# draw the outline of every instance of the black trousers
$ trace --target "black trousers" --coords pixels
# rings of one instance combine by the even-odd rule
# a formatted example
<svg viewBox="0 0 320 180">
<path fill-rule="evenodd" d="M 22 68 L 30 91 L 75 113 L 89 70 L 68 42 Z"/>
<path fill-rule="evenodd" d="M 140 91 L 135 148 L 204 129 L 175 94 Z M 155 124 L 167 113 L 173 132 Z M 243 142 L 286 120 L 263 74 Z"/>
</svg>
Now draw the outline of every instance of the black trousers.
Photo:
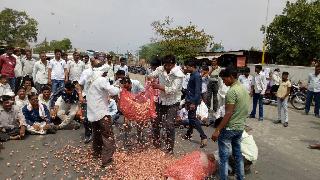
<svg viewBox="0 0 320 180">
<path fill-rule="evenodd" d="M 177 104 L 165 106 L 167 105 L 165 105 L 157 104 L 156 110 L 158 115 L 157 117 L 152 123 L 153 143 L 156 148 L 160 148 L 161 147 L 160 138 L 160 134 L 162 128 L 166 133 L 166 137 L 165 142 L 166 147 L 165 147 L 167 151 L 173 151 L 174 147 L 175 139 L 175 122 L 177 114 L 177 112 L 179 109 L 179 103 L 175 103 Z"/>
<path fill-rule="evenodd" d="M 218 107 L 217 108 L 218 104 L 218 100 L 217 95 L 219 87 L 218 81 L 209 81 L 207 88 L 207 100 L 206 104 L 209 110 L 211 109 L 211 101 L 213 105 L 212 104 L 212 108 L 215 112 L 216 111 Z"/>
<path fill-rule="evenodd" d="M 190 103 L 186 103 L 186 105 L 188 112 L 189 128 L 188 128 L 186 136 L 192 137 L 191 136 L 193 132 L 193 129 L 195 129 L 199 132 L 201 140 L 206 139 L 207 139 L 207 137 L 202 128 L 200 120 L 198 120 L 196 116 L 197 107 L 196 105 L 195 109 L 191 109 L 190 107 Z"/>
<path fill-rule="evenodd" d="M 93 142 L 92 146 L 94 154 L 94 155 L 98 156 L 101 155 L 102 160 L 102 164 L 106 164 L 112 157 L 116 149 L 115 141 L 112 126 L 112 121 L 110 117 L 111 116 L 105 116 L 105 117 L 98 121 L 96 121 L 92 123 L 93 131 Z"/>
</svg>

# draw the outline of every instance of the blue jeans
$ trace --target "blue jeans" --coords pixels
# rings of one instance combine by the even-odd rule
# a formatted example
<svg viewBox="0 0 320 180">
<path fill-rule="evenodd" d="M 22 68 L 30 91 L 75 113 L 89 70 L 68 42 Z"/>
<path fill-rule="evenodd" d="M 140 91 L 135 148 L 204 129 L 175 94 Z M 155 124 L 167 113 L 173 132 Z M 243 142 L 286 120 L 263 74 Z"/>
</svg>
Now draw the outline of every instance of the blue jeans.
<svg viewBox="0 0 320 180">
<path fill-rule="evenodd" d="M 195 109 L 191 110 L 189 108 L 188 106 L 188 113 L 189 127 L 187 131 L 186 136 L 192 137 L 191 136 L 193 132 L 193 129 L 195 129 L 199 132 L 201 140 L 206 139 L 207 139 L 207 137 L 202 128 L 201 123 L 197 118 L 196 115 L 197 106 L 196 105 Z"/>
<path fill-rule="evenodd" d="M 241 139 L 243 131 L 237 130 L 230 130 L 223 129 L 220 133 L 218 140 L 219 156 L 220 160 L 219 165 L 219 172 L 220 180 L 227 180 L 228 178 L 228 172 L 229 150 L 230 145 L 231 143 L 232 151 L 232 155 L 234 156 L 235 162 L 235 172 L 237 180 L 243 180 L 244 178 L 244 166 L 243 157 L 241 151 Z"/>
<path fill-rule="evenodd" d="M 14 87 L 16 86 L 15 83 L 16 78 L 8 78 L 8 83 L 10 86 L 13 92 L 15 92 L 15 88 L 20 88 L 18 87 Z"/>
<path fill-rule="evenodd" d="M 64 88 L 64 80 L 54 80 L 53 78 L 52 83 L 52 92 L 53 94 L 57 92 L 56 91 L 60 89 L 60 88 Z"/>
<path fill-rule="evenodd" d="M 310 106 L 313 99 L 314 99 L 315 103 L 314 111 L 315 115 L 319 115 L 320 97 L 320 92 L 316 92 L 310 91 L 308 89 L 307 94 L 307 96 L 305 108 L 305 112 L 308 113 L 309 113 L 310 109 Z"/>
<path fill-rule="evenodd" d="M 111 118 L 113 124 L 119 125 L 119 124 L 123 125 L 124 121 L 120 121 L 120 114 L 114 114 L 116 115 L 112 115 Z"/>
<path fill-rule="evenodd" d="M 253 96 L 253 108 L 251 114 L 250 112 L 250 116 L 255 117 L 256 113 L 256 110 L 258 102 L 259 102 L 259 119 L 263 119 L 263 95 L 262 95 L 259 93 L 254 93 Z"/>
</svg>

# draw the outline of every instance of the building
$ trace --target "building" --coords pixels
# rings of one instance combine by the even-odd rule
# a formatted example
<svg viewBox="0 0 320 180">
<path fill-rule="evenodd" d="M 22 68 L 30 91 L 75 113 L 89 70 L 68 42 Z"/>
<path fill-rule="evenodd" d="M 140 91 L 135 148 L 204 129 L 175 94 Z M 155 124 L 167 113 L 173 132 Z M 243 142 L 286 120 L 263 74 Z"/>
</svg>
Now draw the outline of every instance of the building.
<svg viewBox="0 0 320 180">
<path fill-rule="evenodd" d="M 257 64 L 261 63 L 262 55 L 263 53 L 260 51 L 238 50 L 240 51 L 229 51 L 223 52 L 225 51 L 219 52 L 200 52 L 199 56 L 196 57 L 197 59 L 202 60 L 202 63 L 210 63 L 209 61 L 213 59 L 213 58 L 217 58 L 218 60 L 218 64 L 223 67 L 234 66 L 239 68 L 244 67 L 248 64 Z M 265 53 L 265 64 L 274 64 L 274 63 L 269 54 L 270 53 Z"/>
</svg>

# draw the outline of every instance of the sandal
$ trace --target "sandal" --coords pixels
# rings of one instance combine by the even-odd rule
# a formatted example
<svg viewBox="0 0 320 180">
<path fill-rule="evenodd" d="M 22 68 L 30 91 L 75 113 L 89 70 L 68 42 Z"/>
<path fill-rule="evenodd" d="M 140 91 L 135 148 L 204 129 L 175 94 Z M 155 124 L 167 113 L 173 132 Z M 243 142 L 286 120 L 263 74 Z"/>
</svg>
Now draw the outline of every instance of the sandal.
<svg viewBox="0 0 320 180">
<path fill-rule="evenodd" d="M 314 145 L 309 145 L 309 147 L 307 148 L 314 149 L 319 149 L 320 151 L 320 144 L 312 144 Z"/>
</svg>

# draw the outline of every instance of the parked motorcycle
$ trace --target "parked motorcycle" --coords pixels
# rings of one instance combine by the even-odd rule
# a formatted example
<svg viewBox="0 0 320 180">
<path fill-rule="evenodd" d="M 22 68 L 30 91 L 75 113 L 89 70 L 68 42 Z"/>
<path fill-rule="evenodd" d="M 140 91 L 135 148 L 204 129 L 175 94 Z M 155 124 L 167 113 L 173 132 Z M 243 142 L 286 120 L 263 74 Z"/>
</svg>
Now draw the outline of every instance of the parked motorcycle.
<svg viewBox="0 0 320 180">
<path fill-rule="evenodd" d="M 277 98 L 275 92 L 272 92 L 272 87 L 268 85 L 267 89 L 263 98 L 263 103 L 266 105 L 268 105 L 272 103 L 277 103 Z"/>
<path fill-rule="evenodd" d="M 297 84 L 295 84 L 293 83 L 290 91 L 289 100 L 288 100 L 294 108 L 298 110 L 302 110 L 305 108 L 306 98 L 306 89 L 303 87 L 301 87 Z M 277 93 L 271 92 L 271 87 L 268 87 L 264 96 L 263 101 L 265 105 L 268 105 L 272 103 L 277 103 L 277 99 L 276 94 Z"/>
<path fill-rule="evenodd" d="M 301 87 L 297 84 L 292 84 L 291 90 L 289 98 L 291 104 L 295 109 L 299 110 L 303 110 L 305 107 L 307 96 L 306 97 L 306 92 L 307 92 L 305 87 Z"/>
</svg>

